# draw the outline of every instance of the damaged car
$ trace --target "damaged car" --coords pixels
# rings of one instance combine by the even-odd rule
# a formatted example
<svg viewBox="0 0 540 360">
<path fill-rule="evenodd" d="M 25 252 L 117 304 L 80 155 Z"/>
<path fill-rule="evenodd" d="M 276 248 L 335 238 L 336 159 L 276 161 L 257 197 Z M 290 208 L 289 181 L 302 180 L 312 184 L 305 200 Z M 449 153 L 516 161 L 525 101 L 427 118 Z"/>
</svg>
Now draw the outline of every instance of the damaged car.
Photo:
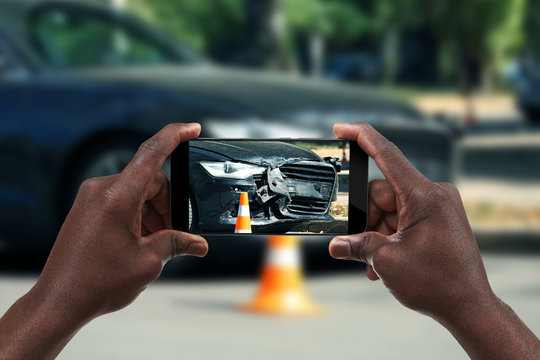
<svg viewBox="0 0 540 360">
<path fill-rule="evenodd" d="M 346 220 L 334 218 L 330 213 L 330 204 L 337 199 L 337 175 L 341 169 L 341 161 L 334 157 L 321 158 L 315 152 L 303 147 L 282 141 L 218 141 L 192 141 L 189 148 L 190 188 L 190 231 L 205 233 L 234 233 L 241 192 L 248 193 L 253 233 L 300 232 L 336 232 L 346 229 Z"/>
</svg>

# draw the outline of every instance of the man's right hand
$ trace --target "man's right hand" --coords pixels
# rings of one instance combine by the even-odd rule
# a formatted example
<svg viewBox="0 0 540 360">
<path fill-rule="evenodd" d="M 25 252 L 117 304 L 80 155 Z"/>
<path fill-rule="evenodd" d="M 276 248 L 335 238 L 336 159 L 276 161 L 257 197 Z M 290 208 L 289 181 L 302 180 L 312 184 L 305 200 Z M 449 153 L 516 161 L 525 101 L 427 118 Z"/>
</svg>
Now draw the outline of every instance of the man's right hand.
<svg viewBox="0 0 540 360">
<path fill-rule="evenodd" d="M 336 124 L 335 129 L 336 135 L 341 138 L 355 140 L 375 161 L 387 179 L 371 181 L 369 191 L 368 230 L 373 230 L 360 234 L 335 238 L 330 245 L 331 254 L 337 258 L 360 260 L 369 263 L 367 275 L 372 281 L 380 278 L 399 301 L 408 307 L 434 317 L 449 317 L 465 305 L 470 306 L 472 302 L 492 301 L 494 296 L 491 290 L 476 241 L 469 224 L 458 192 L 453 185 L 445 183 L 433 183 L 423 176 L 404 156 L 395 146 L 367 124 Z"/>
<path fill-rule="evenodd" d="M 368 232 L 334 238 L 330 245 L 330 253 L 334 258 L 363 261 L 368 264 L 367 277 L 372 280 L 382 279 L 384 284 L 401 303 L 410 308 L 432 317 L 448 328 L 473 358 L 505 359 L 514 358 L 526 359 L 534 357 L 540 349 L 536 338 L 505 304 L 496 297 L 490 286 L 477 243 L 467 219 L 458 191 L 453 185 L 446 183 L 432 183 L 417 170 L 396 147 L 368 124 L 353 124 L 336 124 L 334 130 L 337 137 L 356 141 L 367 154 L 374 159 L 386 179 L 372 181 L 369 188 Z M 494 335 L 501 326 L 501 335 L 499 339 Z M 512 334 L 521 337 L 512 343 Z M 505 356 L 512 352 L 512 357 Z M 503 343 L 506 347 L 500 350 Z"/>
</svg>

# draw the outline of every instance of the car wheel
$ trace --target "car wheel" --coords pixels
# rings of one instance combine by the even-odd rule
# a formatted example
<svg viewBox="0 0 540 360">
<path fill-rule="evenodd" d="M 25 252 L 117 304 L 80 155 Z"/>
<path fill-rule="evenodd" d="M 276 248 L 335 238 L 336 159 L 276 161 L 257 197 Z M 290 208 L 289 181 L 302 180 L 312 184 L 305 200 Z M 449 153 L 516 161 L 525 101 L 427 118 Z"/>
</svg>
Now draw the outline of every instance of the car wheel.
<svg viewBox="0 0 540 360">
<path fill-rule="evenodd" d="M 140 141 L 133 139 L 126 139 L 122 140 L 115 140 L 114 143 L 108 142 L 102 144 L 84 152 L 78 159 L 70 174 L 68 174 L 71 179 L 70 184 L 70 197 L 67 199 L 68 205 L 71 205 L 75 197 L 79 187 L 83 181 L 90 178 L 118 174 L 127 166 L 140 146 Z M 168 177 L 170 173 L 169 168 L 170 164 L 168 158 L 163 164 L 163 168 Z"/>
<path fill-rule="evenodd" d="M 69 182 L 69 192 L 65 200 L 67 206 L 66 211 L 71 206 L 80 186 L 82 182 L 89 178 L 105 176 L 120 173 L 129 162 L 137 150 L 138 146 L 138 142 L 131 140 L 122 140 L 114 143 L 108 142 L 93 147 L 86 151 L 78 157 L 75 164 L 70 170 L 68 174 Z"/>
</svg>

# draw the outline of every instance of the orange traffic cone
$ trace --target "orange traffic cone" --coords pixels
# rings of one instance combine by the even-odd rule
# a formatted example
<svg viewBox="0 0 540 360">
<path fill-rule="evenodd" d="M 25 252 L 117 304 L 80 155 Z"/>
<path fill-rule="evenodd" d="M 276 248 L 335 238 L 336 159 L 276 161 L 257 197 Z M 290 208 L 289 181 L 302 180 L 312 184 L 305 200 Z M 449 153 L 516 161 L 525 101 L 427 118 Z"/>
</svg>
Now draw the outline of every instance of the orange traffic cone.
<svg viewBox="0 0 540 360">
<path fill-rule="evenodd" d="M 341 161 L 343 165 L 344 164 L 348 162 L 348 161 L 345 149 L 345 146 L 343 146 L 342 159 Z"/>
<path fill-rule="evenodd" d="M 298 241 L 298 237 L 294 236 L 270 236 L 267 241 L 267 249 L 266 258 L 259 289 L 255 297 L 251 303 L 245 305 L 241 305 L 241 309 L 248 311 L 282 315 L 302 315 L 317 314 L 322 312 L 322 308 L 315 304 L 308 296 L 303 285 L 300 255 Z"/>
<path fill-rule="evenodd" d="M 235 229 L 235 233 L 252 233 L 251 229 L 250 214 L 248 195 L 248 192 L 242 192 L 240 198 L 240 202 L 238 210 L 236 224 Z"/>
</svg>

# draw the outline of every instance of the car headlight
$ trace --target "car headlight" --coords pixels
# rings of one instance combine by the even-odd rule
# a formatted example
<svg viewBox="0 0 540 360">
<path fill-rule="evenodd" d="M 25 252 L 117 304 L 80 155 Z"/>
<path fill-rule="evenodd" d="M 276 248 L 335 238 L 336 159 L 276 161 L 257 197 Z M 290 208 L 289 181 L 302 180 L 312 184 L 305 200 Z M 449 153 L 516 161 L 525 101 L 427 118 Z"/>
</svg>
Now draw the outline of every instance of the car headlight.
<svg viewBox="0 0 540 360">
<path fill-rule="evenodd" d="M 227 161 L 223 162 L 219 162 L 201 161 L 200 164 L 209 174 L 215 177 L 221 178 L 238 179 L 245 179 L 253 175 L 258 174 L 262 174 L 266 169 L 265 167 L 235 162 Z"/>
</svg>

